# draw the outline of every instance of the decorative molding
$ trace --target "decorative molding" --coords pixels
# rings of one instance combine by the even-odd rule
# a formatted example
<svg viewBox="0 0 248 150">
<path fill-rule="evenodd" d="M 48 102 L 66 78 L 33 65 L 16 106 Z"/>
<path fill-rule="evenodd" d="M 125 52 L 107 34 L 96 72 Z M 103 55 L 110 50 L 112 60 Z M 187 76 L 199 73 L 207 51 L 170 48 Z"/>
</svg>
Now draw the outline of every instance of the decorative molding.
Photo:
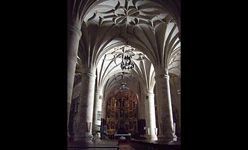
<svg viewBox="0 0 248 150">
<path fill-rule="evenodd" d="M 99 26 L 103 24 L 112 22 L 116 25 L 123 25 L 121 24 L 130 25 L 145 24 L 150 26 L 153 27 L 157 26 L 157 24 L 164 22 L 168 22 L 173 21 L 172 17 L 170 17 L 169 13 L 165 11 L 166 9 L 161 5 L 157 3 L 152 1 L 132 0 L 108 0 L 108 1 L 104 3 L 100 3 L 90 10 L 86 16 L 84 20 L 86 22 L 98 22 Z"/>
</svg>

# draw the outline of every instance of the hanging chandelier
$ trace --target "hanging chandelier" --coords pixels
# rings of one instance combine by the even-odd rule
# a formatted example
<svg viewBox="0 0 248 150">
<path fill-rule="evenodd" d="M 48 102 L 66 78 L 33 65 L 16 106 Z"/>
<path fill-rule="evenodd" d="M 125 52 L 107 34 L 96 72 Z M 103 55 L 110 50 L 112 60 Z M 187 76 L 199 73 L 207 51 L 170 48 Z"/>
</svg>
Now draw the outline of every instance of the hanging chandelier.
<svg viewBox="0 0 248 150">
<path fill-rule="evenodd" d="M 122 70 L 126 70 L 127 68 L 127 70 L 135 68 L 134 67 L 134 63 L 132 59 L 132 56 L 134 56 L 133 50 L 135 49 L 130 46 L 124 46 L 122 47 L 121 48 L 123 53 L 122 54 L 122 60 L 120 65 Z"/>
</svg>

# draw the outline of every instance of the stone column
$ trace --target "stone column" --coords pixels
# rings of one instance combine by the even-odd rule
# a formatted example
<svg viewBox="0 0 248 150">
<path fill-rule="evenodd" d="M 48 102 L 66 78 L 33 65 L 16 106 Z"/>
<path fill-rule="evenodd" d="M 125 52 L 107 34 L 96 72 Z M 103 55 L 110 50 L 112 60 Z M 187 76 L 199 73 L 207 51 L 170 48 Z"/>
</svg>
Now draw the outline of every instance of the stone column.
<svg viewBox="0 0 248 150">
<path fill-rule="evenodd" d="M 98 116 L 100 112 L 100 117 L 101 116 L 102 110 L 102 99 L 103 93 L 102 88 L 98 88 L 95 94 L 95 98 L 94 113 L 94 123 L 93 121 L 94 129 L 92 130 L 96 131 L 100 131 L 101 122 L 101 118 L 102 117 L 98 118 L 99 116 Z"/>
<path fill-rule="evenodd" d="M 173 120 L 172 105 L 171 101 L 170 88 L 169 77 L 168 72 L 162 72 L 158 71 L 157 70 L 155 80 L 156 78 L 156 91 L 158 111 L 158 121 L 159 131 L 158 139 L 159 141 L 163 141 L 164 143 L 168 143 L 174 141 L 176 141 L 176 137 L 175 132 Z"/>
<path fill-rule="evenodd" d="M 67 87 L 67 116 L 69 118 L 70 109 L 71 105 L 72 96 L 74 79 L 76 67 L 77 57 L 78 50 L 80 38 L 81 38 L 81 24 L 79 23 L 75 23 L 72 25 L 68 25 L 68 29 L 67 50 Z M 67 123 L 68 125 L 68 120 L 70 119 L 67 119 Z"/>
<path fill-rule="evenodd" d="M 84 72 L 82 75 L 82 86 L 81 97 L 80 101 L 79 108 L 76 120 L 76 125 L 74 141 L 89 141 L 89 137 L 93 136 L 92 135 L 92 130 L 93 114 L 94 102 L 95 82 L 96 77 L 95 72 L 95 67 L 94 69 L 90 69 L 85 71 Z"/>
<path fill-rule="evenodd" d="M 181 94 L 181 91 L 179 90 L 177 91 L 179 104 L 178 115 L 179 119 L 178 117 L 178 126 L 177 124 L 178 128 L 178 132 L 180 139 L 181 137 L 181 96 L 180 98 Z"/>
<path fill-rule="evenodd" d="M 148 108 L 145 110 L 148 110 L 148 114 L 147 118 L 148 136 L 149 140 L 153 141 L 156 140 L 157 140 L 156 129 L 156 123 L 155 108 L 154 99 L 154 95 L 153 91 L 148 91 L 146 97 L 146 103 Z"/>
</svg>

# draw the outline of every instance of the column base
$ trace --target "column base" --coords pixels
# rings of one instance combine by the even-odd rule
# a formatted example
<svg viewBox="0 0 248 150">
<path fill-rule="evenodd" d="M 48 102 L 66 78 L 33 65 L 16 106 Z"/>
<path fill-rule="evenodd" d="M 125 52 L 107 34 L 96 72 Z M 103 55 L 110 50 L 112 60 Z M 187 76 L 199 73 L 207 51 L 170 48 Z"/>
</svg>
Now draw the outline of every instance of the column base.
<svg viewBox="0 0 248 150">
<path fill-rule="evenodd" d="M 68 142 L 68 147 L 73 146 L 85 146 L 83 147 L 87 146 L 85 147 L 92 145 L 93 143 L 92 139 L 89 137 L 74 137 L 72 141 Z"/>
<path fill-rule="evenodd" d="M 78 142 L 82 141 L 81 142 L 91 143 L 92 141 L 92 139 L 93 135 L 89 133 L 85 133 L 84 135 L 76 135 L 73 137 L 73 141 Z"/>
<path fill-rule="evenodd" d="M 82 137 L 74 137 L 72 141 L 68 141 L 67 146 L 68 147 L 82 146 L 85 147 L 92 145 L 93 143 L 90 138 Z"/>
<path fill-rule="evenodd" d="M 146 135 L 147 140 L 152 141 L 157 141 L 158 139 L 159 138 L 155 135 Z"/>
<path fill-rule="evenodd" d="M 100 132 L 101 129 L 99 128 L 101 128 L 100 125 L 95 124 L 93 130 L 95 132 Z"/>
<path fill-rule="evenodd" d="M 163 135 L 159 135 L 158 137 L 158 141 L 162 143 L 167 143 L 168 144 L 173 143 L 177 141 L 177 137 L 176 136 L 170 137 Z"/>
</svg>

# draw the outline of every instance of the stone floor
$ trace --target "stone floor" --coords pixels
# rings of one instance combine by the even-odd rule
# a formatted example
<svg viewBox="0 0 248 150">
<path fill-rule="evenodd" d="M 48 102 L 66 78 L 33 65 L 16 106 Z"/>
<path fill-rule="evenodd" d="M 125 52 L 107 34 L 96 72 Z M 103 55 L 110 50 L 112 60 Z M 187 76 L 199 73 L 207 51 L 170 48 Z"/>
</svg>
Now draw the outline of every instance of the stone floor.
<svg viewBox="0 0 248 150">
<path fill-rule="evenodd" d="M 117 140 L 98 140 L 91 143 L 87 143 L 89 144 L 87 146 L 83 145 L 80 143 L 71 143 L 68 146 L 67 150 L 141 150 L 146 150 L 150 149 L 159 150 L 179 150 L 181 149 L 179 145 L 181 144 L 177 143 L 164 145 L 160 143 L 149 142 L 144 140 L 137 140 L 125 141 L 121 142 Z"/>
<path fill-rule="evenodd" d="M 136 150 L 128 144 L 120 144 L 119 146 L 120 150 Z"/>
<path fill-rule="evenodd" d="M 78 143 L 70 143 L 70 144 L 67 149 L 68 150 L 117 150 L 119 147 L 119 150 L 134 150 L 136 149 L 132 148 L 128 142 L 125 142 L 119 143 L 118 140 L 98 140 L 93 143 L 89 143 L 87 146 L 88 148 L 85 147 L 85 146 Z"/>
</svg>

